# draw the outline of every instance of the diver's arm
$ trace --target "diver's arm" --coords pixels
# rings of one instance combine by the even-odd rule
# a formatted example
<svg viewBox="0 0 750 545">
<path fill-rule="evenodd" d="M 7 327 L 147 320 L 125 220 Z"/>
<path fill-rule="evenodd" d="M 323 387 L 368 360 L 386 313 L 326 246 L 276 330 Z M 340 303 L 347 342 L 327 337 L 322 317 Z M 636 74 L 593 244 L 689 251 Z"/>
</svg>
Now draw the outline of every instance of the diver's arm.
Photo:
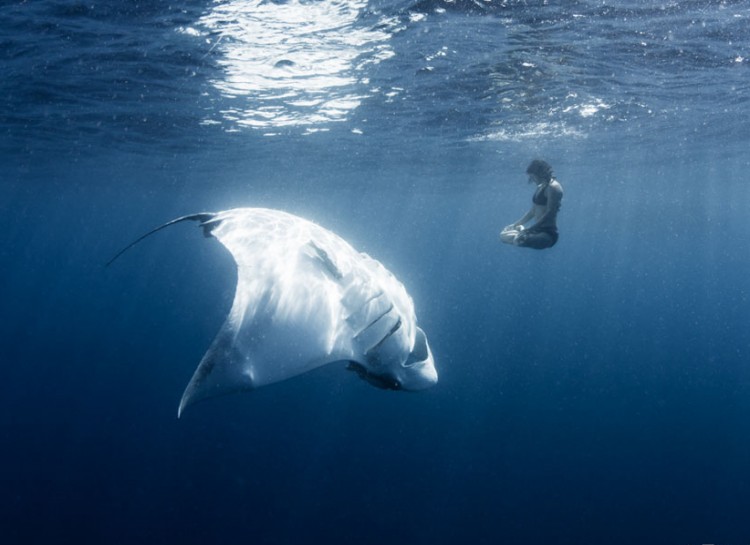
<svg viewBox="0 0 750 545">
<path fill-rule="evenodd" d="M 533 205 L 532 208 L 520 219 L 512 224 L 513 227 L 523 226 L 524 225 L 532 219 L 533 219 L 535 214 L 534 213 L 535 211 Z"/>
</svg>

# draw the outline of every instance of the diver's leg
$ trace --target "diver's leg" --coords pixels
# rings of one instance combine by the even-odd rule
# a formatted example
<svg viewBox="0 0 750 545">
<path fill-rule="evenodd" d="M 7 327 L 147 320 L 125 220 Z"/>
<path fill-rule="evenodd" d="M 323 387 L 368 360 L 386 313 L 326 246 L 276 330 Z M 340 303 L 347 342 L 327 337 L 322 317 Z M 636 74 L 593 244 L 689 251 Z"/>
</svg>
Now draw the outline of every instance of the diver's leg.
<svg viewBox="0 0 750 545">
<path fill-rule="evenodd" d="M 518 246 L 536 249 L 545 249 L 554 245 L 557 241 L 557 236 L 551 233 L 540 231 L 536 231 L 532 232 L 526 231 L 523 235 L 519 236 L 516 243 Z"/>
</svg>

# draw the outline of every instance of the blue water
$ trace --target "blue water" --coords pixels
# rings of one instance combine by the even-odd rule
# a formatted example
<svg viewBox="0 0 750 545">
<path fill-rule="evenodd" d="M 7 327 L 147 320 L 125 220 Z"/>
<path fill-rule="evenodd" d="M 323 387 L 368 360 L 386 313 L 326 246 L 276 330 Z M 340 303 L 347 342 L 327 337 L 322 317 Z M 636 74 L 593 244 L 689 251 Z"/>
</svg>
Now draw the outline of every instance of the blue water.
<svg viewBox="0 0 750 545">
<path fill-rule="evenodd" d="M 0 6 L 0 324 L 0 543 L 427 543 L 610 544 L 652 543 L 737 545 L 750 542 L 750 249 L 749 206 L 750 1 L 732 1 L 444 1 L 386 0 L 167 2 L 12 0 Z M 377 390 L 335 365 L 258 390 L 202 403 L 176 419 L 179 397 L 231 305 L 236 274 L 228 252 L 193 226 L 177 225 L 147 240 L 106 270 L 102 265 L 120 248 L 150 228 L 180 215 L 241 206 L 276 207 L 318 222 L 385 264 L 407 287 L 431 344 L 441 381 L 435 388 L 415 394 Z M 549 160 L 565 190 L 558 245 L 541 252 L 501 245 L 497 233 L 527 210 L 532 193 L 523 170 L 535 156 Z"/>
</svg>

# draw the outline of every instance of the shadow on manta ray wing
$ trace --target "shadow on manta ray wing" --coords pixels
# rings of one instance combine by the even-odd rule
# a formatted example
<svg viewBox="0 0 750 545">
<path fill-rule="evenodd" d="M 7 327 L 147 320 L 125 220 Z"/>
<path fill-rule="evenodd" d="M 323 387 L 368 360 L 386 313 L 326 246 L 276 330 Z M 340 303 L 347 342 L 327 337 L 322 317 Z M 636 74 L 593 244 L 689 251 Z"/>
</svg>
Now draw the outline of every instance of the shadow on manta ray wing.
<svg viewBox="0 0 750 545">
<path fill-rule="evenodd" d="M 176 218 L 141 236 L 114 256 L 107 266 L 143 239 L 166 227 L 185 221 L 197 221 L 207 237 L 214 237 L 229 250 L 238 268 L 236 291 L 231 310 L 214 340 L 200 362 L 181 399 L 177 417 L 189 406 L 204 399 L 278 382 L 333 362 L 348 362 L 347 368 L 372 385 L 383 389 L 413 391 L 425 389 L 437 383 L 437 373 L 426 336 L 417 325 L 413 302 L 403 286 L 382 264 L 363 253 L 358 252 L 340 237 L 314 223 L 282 211 L 259 208 L 242 208 L 213 213 L 199 213 Z"/>
</svg>

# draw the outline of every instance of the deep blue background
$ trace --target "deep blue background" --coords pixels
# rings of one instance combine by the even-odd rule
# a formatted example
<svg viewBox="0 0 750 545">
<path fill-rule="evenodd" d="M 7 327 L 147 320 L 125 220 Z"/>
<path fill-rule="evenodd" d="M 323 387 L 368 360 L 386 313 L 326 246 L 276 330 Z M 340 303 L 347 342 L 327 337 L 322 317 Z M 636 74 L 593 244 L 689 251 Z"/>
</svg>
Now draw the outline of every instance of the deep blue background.
<svg viewBox="0 0 750 545">
<path fill-rule="evenodd" d="M 684 167 L 602 168 L 566 162 L 561 156 L 555 164 L 566 190 L 559 245 L 537 253 L 498 244 L 497 230 L 524 208 L 530 195 L 520 161 L 488 161 L 492 173 L 478 172 L 462 187 L 422 185 L 404 195 L 395 171 L 363 172 L 355 189 L 336 177 L 309 178 L 310 192 L 216 179 L 207 187 L 175 162 L 140 186 L 126 164 L 100 172 L 72 170 L 60 183 L 19 184 L 10 192 L 11 212 L 3 217 L 4 246 L 3 321 L 3 524 L 9 540 L 198 542 L 252 539 L 264 543 L 310 542 L 522 542 L 739 542 L 745 537 L 748 504 L 749 405 L 747 233 L 743 217 L 748 187 L 731 179 L 732 163 L 718 167 L 699 159 Z M 107 270 L 102 265 L 117 248 L 148 227 L 180 213 L 241 205 L 279 206 L 322 222 L 387 264 L 409 288 L 434 351 L 441 377 L 437 388 L 417 394 L 382 392 L 334 366 L 248 394 L 205 402 L 176 420 L 176 404 L 191 373 L 228 310 L 234 286 L 233 265 L 223 249 L 191 226 L 180 225 L 144 243 Z M 169 188 L 170 177 L 181 177 L 186 191 Z"/>
<path fill-rule="evenodd" d="M 490 13 L 435 3 L 391 7 L 401 16 L 448 6 L 446 18 L 417 24 L 394 36 L 395 60 L 373 67 L 372 80 L 414 80 L 400 103 L 364 101 L 352 120 L 305 138 L 291 131 L 277 138 L 200 126 L 198 109 L 220 108 L 207 83 L 217 70 L 200 45 L 192 51 L 172 27 L 190 24 L 195 14 L 159 3 L 132 11 L 40 2 L 31 16 L 16 2 L 0 46 L 6 58 L 0 166 L 0 540 L 4 543 L 446 543 L 710 543 L 732 545 L 750 542 L 750 230 L 746 112 L 747 50 L 748 3 L 682 3 L 661 10 L 571 2 L 602 35 L 591 36 L 562 5 L 503 8 Z M 440 381 L 434 389 L 414 394 L 379 391 L 334 365 L 254 392 L 204 402 L 175 418 L 180 395 L 230 307 L 236 275 L 229 254 L 191 225 L 180 224 L 151 237 L 105 270 L 106 261 L 133 238 L 175 216 L 242 206 L 276 207 L 318 222 L 382 262 L 406 285 L 435 355 Z M 497 233 L 528 209 L 531 193 L 523 169 L 537 155 L 550 161 L 565 189 L 558 246 L 539 252 L 501 245 Z M 156 29 L 149 53 L 164 71 L 144 76 L 143 87 L 91 76 L 66 56 L 114 73 L 129 66 L 132 45 Z M 530 51 L 546 67 L 531 80 L 507 75 L 524 106 L 514 110 L 488 108 L 488 97 L 508 96 L 487 83 L 496 67 L 518 67 Z M 472 62 L 445 61 L 439 81 L 414 77 L 409 53 L 435 50 L 450 42 Z M 562 112 L 571 84 L 612 106 L 593 118 Z M 609 47 L 608 39 L 658 40 L 672 25 L 676 36 L 648 54 Z M 55 93 L 68 85 L 93 94 L 63 103 Z M 85 40 L 84 30 L 104 25 L 115 38 Z M 186 84 L 172 68 L 185 64 L 201 74 Z M 119 99 L 98 91 L 111 85 L 124 93 Z M 530 47 L 498 51 L 528 38 Z M 142 123 L 142 109 L 160 122 Z M 364 135 L 350 133 L 369 119 Z M 493 33 L 500 19 L 509 34 Z M 697 21 L 683 37 L 685 19 Z M 113 118 L 110 107 L 129 114 Z M 28 34 L 32 20 L 41 34 Z"/>
</svg>

